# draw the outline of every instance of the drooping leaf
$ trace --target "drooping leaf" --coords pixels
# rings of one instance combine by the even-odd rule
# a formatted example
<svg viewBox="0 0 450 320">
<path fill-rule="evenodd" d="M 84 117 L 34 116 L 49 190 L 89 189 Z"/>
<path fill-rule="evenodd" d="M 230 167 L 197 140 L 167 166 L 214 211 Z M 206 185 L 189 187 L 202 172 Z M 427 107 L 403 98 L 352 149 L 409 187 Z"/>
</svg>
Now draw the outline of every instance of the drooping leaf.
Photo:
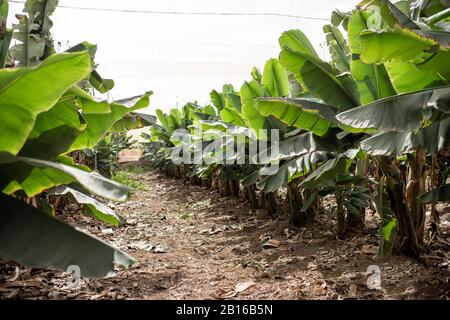
<svg viewBox="0 0 450 320">
<path fill-rule="evenodd" d="M 104 204 L 100 202 L 80 191 L 66 186 L 59 186 L 47 191 L 47 195 L 54 195 L 61 196 L 71 194 L 78 203 L 84 205 L 85 214 L 89 215 L 99 220 L 117 227 L 122 225 L 125 220 L 113 210 Z"/>
<path fill-rule="evenodd" d="M 68 52 L 74 52 L 87 51 L 91 58 L 92 71 L 89 78 L 90 83 L 95 89 L 101 93 L 105 93 L 113 89 L 114 85 L 114 81 L 111 79 L 106 79 L 102 78 L 100 74 L 96 70 L 97 66 L 95 63 L 95 57 L 97 49 L 97 46 L 86 41 L 78 44 L 65 51 Z"/>
<path fill-rule="evenodd" d="M 414 147 L 424 150 L 428 153 L 433 153 L 437 154 L 440 150 L 450 148 L 450 116 L 442 120 L 437 121 L 426 127 L 421 129 L 414 134 Z"/>
<path fill-rule="evenodd" d="M 361 142 L 361 148 L 370 155 L 379 156 L 400 155 L 412 151 L 413 145 L 412 140 L 412 133 L 407 131 L 406 132 L 388 131 L 373 136 Z"/>
<path fill-rule="evenodd" d="M 364 106 L 352 109 L 337 115 L 337 119 L 344 124 L 354 128 L 370 128 L 386 130 L 403 131 L 415 130 L 421 127 L 422 115 L 422 110 L 428 109 L 428 106 L 437 103 L 441 100 L 447 100 L 450 92 L 450 86 L 417 91 L 413 93 L 403 94 L 379 100 Z"/>
<path fill-rule="evenodd" d="M 113 126 L 121 126 L 126 129 L 127 125 L 123 123 L 126 115 L 134 111 L 147 107 L 149 103 L 149 98 L 152 93 L 147 91 L 140 99 L 135 102 L 134 106 L 130 107 L 114 102 L 110 104 L 111 113 L 101 113 L 97 114 L 91 113 L 84 115 L 87 122 L 87 129 L 80 135 L 79 135 L 68 151 L 87 149 L 93 148 Z M 92 103 L 92 101 L 84 100 L 84 103 Z M 116 127 L 115 131 L 119 131 Z"/>
<path fill-rule="evenodd" d="M 437 154 L 440 150 L 445 149 L 450 147 L 450 118 L 445 118 L 417 131 L 406 131 L 402 132 L 392 131 L 383 132 L 367 139 L 361 142 L 362 149 L 369 154 L 374 155 L 379 155 L 388 156 L 393 155 L 398 156 L 419 149 L 426 151 L 428 153 L 433 153 Z"/>
<path fill-rule="evenodd" d="M 320 137 L 308 132 L 306 133 L 298 134 L 283 140 L 278 145 L 271 144 L 264 150 L 260 150 L 260 153 L 257 155 L 260 159 L 263 155 L 269 157 L 271 161 L 289 159 L 304 154 L 319 151 L 334 152 L 338 152 L 339 147 L 339 143 L 333 133 L 325 137 Z"/>
<path fill-rule="evenodd" d="M 0 255 L 32 268 L 46 268 L 51 267 L 60 269 L 65 271 L 69 266 L 75 265 L 80 268 L 81 276 L 91 278 L 99 278 L 114 275 L 114 264 L 128 267 L 134 263 L 133 259 L 121 251 L 92 236 L 77 230 L 70 226 L 18 200 L 0 193 Z"/>
<path fill-rule="evenodd" d="M 323 151 L 315 151 L 313 152 L 304 154 L 287 161 L 278 168 L 274 174 L 263 176 L 262 171 L 258 170 L 258 177 L 252 176 L 252 179 L 262 177 L 260 181 L 257 182 L 257 187 L 264 192 L 273 192 L 277 190 L 286 183 L 290 182 L 296 178 L 303 176 L 313 171 L 318 164 L 333 157 L 334 153 Z"/>
<path fill-rule="evenodd" d="M 446 202 L 450 201 L 450 184 L 446 184 L 446 185 L 441 186 L 434 189 L 421 195 L 419 198 L 422 203 L 427 204 L 437 202 Z"/>
<path fill-rule="evenodd" d="M 320 167 L 315 170 L 303 181 L 301 185 L 308 188 L 315 188 L 321 186 L 325 186 L 334 185 L 334 179 L 339 175 L 345 174 L 348 170 L 351 163 L 351 159 L 346 156 L 341 155 L 323 163 Z"/>
<path fill-rule="evenodd" d="M 21 190 L 23 190 L 29 198 L 56 186 L 68 184 L 72 182 L 76 182 L 90 192 L 112 200 L 123 201 L 127 199 L 129 195 L 129 188 L 111 180 L 107 179 L 96 173 L 87 172 L 71 166 L 59 163 L 24 157 L 18 157 L 8 153 L 0 152 L 0 190 L 8 194 Z"/>
</svg>

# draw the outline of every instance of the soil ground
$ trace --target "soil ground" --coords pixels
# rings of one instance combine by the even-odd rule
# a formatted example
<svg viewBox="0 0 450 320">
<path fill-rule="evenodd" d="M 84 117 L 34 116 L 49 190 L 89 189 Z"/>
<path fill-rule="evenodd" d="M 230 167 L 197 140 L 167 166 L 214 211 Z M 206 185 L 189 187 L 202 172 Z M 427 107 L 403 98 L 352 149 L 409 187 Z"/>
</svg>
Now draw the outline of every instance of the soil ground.
<svg viewBox="0 0 450 320">
<path fill-rule="evenodd" d="M 67 287 L 67 273 L 53 270 L 27 269 L 10 262 L 0 263 L 0 299 L 255 299 L 449 299 L 450 223 L 443 217 L 441 234 L 421 263 L 401 255 L 384 259 L 377 257 L 378 233 L 376 215 L 368 214 L 366 228 L 362 234 L 352 236 L 344 241 L 334 239 L 332 233 L 335 223 L 328 211 L 333 202 L 325 200 L 325 212 L 304 228 L 297 230 L 290 228 L 284 207 L 280 207 L 280 216 L 270 218 L 264 210 L 249 210 L 247 203 L 238 198 L 223 198 L 216 193 L 180 180 L 168 179 L 153 171 L 144 171 L 132 177 L 145 185 L 145 191 L 136 192 L 129 201 L 115 204 L 115 210 L 128 220 L 125 226 L 113 229 L 88 217 L 77 215 L 65 215 L 64 219 L 76 226 L 98 236 L 124 250 L 139 261 L 129 269 L 119 270 L 114 278 L 95 280 L 82 279 L 77 287 Z M 381 288 L 369 290 L 367 283 L 376 276 L 376 270 L 380 270 Z M 444 215 L 448 208 L 439 207 Z"/>
</svg>

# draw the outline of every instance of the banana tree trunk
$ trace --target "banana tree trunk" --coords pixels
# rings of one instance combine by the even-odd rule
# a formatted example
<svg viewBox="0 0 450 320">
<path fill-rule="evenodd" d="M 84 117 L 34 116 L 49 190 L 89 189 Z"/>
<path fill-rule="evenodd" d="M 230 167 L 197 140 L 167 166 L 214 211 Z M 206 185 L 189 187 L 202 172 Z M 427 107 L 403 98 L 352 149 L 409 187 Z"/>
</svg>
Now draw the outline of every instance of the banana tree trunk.
<svg viewBox="0 0 450 320">
<path fill-rule="evenodd" d="M 290 222 L 293 226 L 300 227 L 304 226 L 306 223 L 306 213 L 301 211 L 303 204 L 302 196 L 296 182 L 292 181 L 293 182 L 288 183 L 287 187 L 288 191 L 287 194 L 287 198 L 289 206 L 290 214 Z"/>
<path fill-rule="evenodd" d="M 249 202 L 250 209 L 258 209 L 260 208 L 258 198 L 256 193 L 256 189 L 255 185 L 251 185 L 247 187 L 245 187 L 245 190 L 248 202 Z"/>
<path fill-rule="evenodd" d="M 359 231 L 363 230 L 365 226 L 365 222 L 366 208 L 361 208 L 358 215 L 351 214 L 347 215 L 347 224 L 346 229 L 350 231 L 350 230 Z M 357 160 L 355 175 L 362 177 L 367 177 L 369 170 L 369 158 L 367 157 L 362 160 Z M 363 187 L 369 187 L 366 182 Z"/>
<path fill-rule="evenodd" d="M 422 202 L 418 200 L 419 196 L 425 192 L 425 183 L 426 173 L 425 169 L 426 161 L 426 151 L 418 150 L 415 155 L 408 155 L 409 163 L 409 167 L 408 182 L 406 190 L 406 201 L 412 216 L 419 246 L 423 245 L 425 220 L 425 206 Z"/>
<path fill-rule="evenodd" d="M 232 196 L 239 197 L 239 181 L 237 180 L 231 180 L 229 181 L 230 187 L 230 191 Z"/>
<path fill-rule="evenodd" d="M 336 232 L 338 239 L 343 239 L 345 238 L 346 228 L 346 223 L 345 210 L 343 202 L 342 190 L 338 189 L 335 192 L 335 197 L 337 206 L 336 210 L 336 214 L 337 224 Z"/>
<path fill-rule="evenodd" d="M 269 216 L 274 216 L 277 212 L 277 200 L 275 195 L 274 192 L 270 192 L 266 193 L 262 193 L 264 205 L 268 212 Z"/>
<path fill-rule="evenodd" d="M 226 196 L 230 196 L 231 194 L 231 190 L 229 182 L 219 177 L 219 194 L 224 197 Z"/>
<path fill-rule="evenodd" d="M 407 197 L 405 193 L 405 182 L 397 160 L 389 160 L 385 158 L 380 158 L 380 164 L 386 179 L 386 188 L 392 212 L 395 214 L 398 222 L 398 229 L 394 244 L 394 248 L 395 250 L 417 258 L 420 256 L 420 247 L 414 220 L 409 207 L 408 206 Z M 408 197 L 409 201 L 418 188 L 415 188 L 411 185 L 409 189 L 411 193 Z"/>
<path fill-rule="evenodd" d="M 212 183 L 211 188 L 216 191 L 220 192 L 220 184 L 219 179 L 217 173 L 214 173 L 212 177 Z"/>
<path fill-rule="evenodd" d="M 434 238 L 437 236 L 440 222 L 440 219 L 439 214 L 436 208 L 435 202 L 431 203 L 430 213 L 431 231 L 431 237 Z M 430 191 L 438 186 L 438 181 L 439 169 L 437 165 L 437 163 L 436 154 L 432 154 L 431 158 L 430 181 Z"/>
<path fill-rule="evenodd" d="M 314 202 L 305 210 L 306 220 L 314 220 L 315 217 L 320 213 L 321 209 L 321 205 L 320 198 L 317 194 L 318 189 L 310 189 L 304 188 L 301 193 L 303 198 L 303 202 L 304 202 L 308 201 L 310 197 L 316 194 Z"/>
</svg>

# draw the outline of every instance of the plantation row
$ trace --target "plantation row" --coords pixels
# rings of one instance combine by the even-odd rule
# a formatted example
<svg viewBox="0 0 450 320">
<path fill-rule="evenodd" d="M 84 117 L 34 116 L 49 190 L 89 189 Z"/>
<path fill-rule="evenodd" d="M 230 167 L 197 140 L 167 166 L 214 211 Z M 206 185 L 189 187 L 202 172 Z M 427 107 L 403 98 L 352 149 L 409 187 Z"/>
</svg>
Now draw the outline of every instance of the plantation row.
<svg viewBox="0 0 450 320">
<path fill-rule="evenodd" d="M 329 193 L 335 197 L 336 236 L 343 239 L 349 229 L 363 229 L 366 211 L 369 207 L 380 215 L 380 256 L 386 256 L 396 251 L 418 258 L 423 250 L 427 224 L 431 241 L 439 235 L 439 216 L 434 202 L 450 200 L 450 186 L 447 182 L 449 165 L 450 119 L 450 4 L 445 0 L 391 2 L 378 0 L 364 0 L 351 12 L 333 12 L 330 23 L 323 27 L 332 61 L 328 62 L 321 60 L 308 39 L 300 30 L 288 30 L 279 37 L 281 51 L 278 59 L 267 60 L 262 73 L 254 67 L 249 81 L 244 82 L 239 91 L 227 83 L 220 92 L 211 91 L 211 104 L 205 106 L 189 103 L 180 109 L 173 108 L 168 114 L 156 110 L 160 124 L 154 124 L 146 136 L 146 157 L 155 168 L 160 168 L 169 176 L 188 179 L 217 189 L 224 195 L 237 195 L 242 191 L 252 209 L 263 205 L 271 215 L 277 211 L 278 193 L 287 186 L 287 200 L 293 226 L 302 226 L 321 212 L 322 198 Z M 267 141 L 270 149 L 273 136 L 261 133 L 261 129 L 278 129 L 280 134 L 279 155 L 271 160 L 280 166 L 276 174 L 266 175 L 267 165 L 259 165 L 248 158 L 244 164 L 215 162 L 214 158 L 225 156 L 248 129 L 255 135 L 245 135 L 246 149 L 257 140 Z M 174 162 L 174 155 L 180 150 L 203 151 L 204 163 Z M 183 138 L 176 133 L 181 129 L 188 130 Z M 427 204 L 432 213 L 426 221 Z M 270 150 L 257 150 L 261 154 L 271 154 Z"/>
<path fill-rule="evenodd" d="M 86 164 L 96 167 L 112 158 L 108 152 L 96 152 L 107 146 L 121 142 L 126 146 L 129 139 L 123 138 L 124 132 L 153 123 L 156 118 L 135 112 L 148 106 L 151 92 L 125 100 L 112 102 L 95 99 L 90 93 L 104 93 L 113 88 L 114 82 L 109 79 L 103 79 L 96 70 L 95 58 L 96 46 L 86 42 L 78 44 L 61 54 L 56 54 L 50 32 L 52 25 L 50 17 L 59 2 L 55 0 L 27 0 L 22 15 L 16 15 L 18 22 L 12 29 L 7 29 L 8 1 L 0 0 L 0 68 L 0 119 L 0 203 L 0 257 L 11 259 L 30 267 L 54 267 L 65 270 L 72 265 L 78 265 L 83 277 L 104 277 L 114 272 L 114 264 L 128 266 L 134 262 L 128 255 L 101 241 L 77 230 L 55 218 L 56 211 L 69 195 L 83 208 L 84 213 L 114 226 L 120 226 L 124 220 L 111 209 L 92 197 L 97 195 L 110 200 L 122 201 L 128 198 L 130 189 L 108 179 L 91 170 Z M 100 161 L 91 161 L 97 153 Z M 110 153 L 117 154 L 114 148 Z"/>
</svg>

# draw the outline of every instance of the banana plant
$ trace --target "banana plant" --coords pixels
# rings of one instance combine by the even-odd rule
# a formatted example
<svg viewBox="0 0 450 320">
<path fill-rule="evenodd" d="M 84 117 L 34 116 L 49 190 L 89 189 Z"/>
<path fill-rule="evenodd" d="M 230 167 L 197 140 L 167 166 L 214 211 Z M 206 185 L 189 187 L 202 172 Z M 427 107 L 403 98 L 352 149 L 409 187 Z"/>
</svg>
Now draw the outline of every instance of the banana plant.
<svg viewBox="0 0 450 320">
<path fill-rule="evenodd" d="M 9 56 L 9 49 L 13 34 L 13 30 L 7 27 L 7 21 L 9 9 L 9 5 L 7 0 L 1 0 L 0 3 L 0 68 L 4 68 L 8 60 Z"/>
<path fill-rule="evenodd" d="M 27 199 L 41 200 L 51 195 L 70 194 L 84 206 L 86 214 L 116 226 L 122 225 L 124 219 L 91 197 L 94 194 L 116 201 L 123 201 L 128 198 L 130 190 L 126 187 L 105 178 L 83 166 L 77 165 L 68 155 L 71 151 L 80 150 L 94 146 L 126 115 L 133 111 L 146 107 L 149 101 L 150 92 L 139 98 L 131 108 L 116 102 L 96 101 L 76 85 L 91 75 L 91 58 L 87 52 L 76 52 L 49 56 L 35 68 L 20 68 L 9 70 L 0 70 L 0 114 L 4 122 L 0 130 L 0 175 L 1 205 L 0 216 L 3 222 L 0 231 L 0 255 L 32 267 L 56 267 L 64 270 L 72 264 L 80 265 L 82 277 L 104 277 L 113 273 L 115 263 L 128 267 L 133 263 L 133 259 L 117 249 L 83 232 L 74 229 L 42 211 L 39 201 L 32 201 L 33 207 L 26 203 Z"/>
<path fill-rule="evenodd" d="M 50 19 L 58 4 L 58 0 L 27 0 L 23 10 L 24 14 L 17 14 L 18 24 L 13 25 L 14 29 L 13 38 L 21 43 L 16 44 L 10 49 L 10 53 L 13 59 L 17 61 L 19 66 L 26 66 L 30 67 L 38 64 L 50 55 L 55 52 L 53 41 L 50 31 L 54 23 Z"/>
<path fill-rule="evenodd" d="M 103 94 L 113 89 L 114 85 L 114 81 L 111 79 L 103 79 L 100 75 L 96 70 L 97 66 L 95 63 L 95 55 L 97 50 L 97 46 L 88 42 L 82 42 L 66 50 L 66 52 L 75 52 L 86 51 L 90 54 L 91 60 L 92 70 L 88 81 L 83 81 L 82 86 L 85 90 L 89 88 L 88 83 L 99 92 Z"/>
</svg>

